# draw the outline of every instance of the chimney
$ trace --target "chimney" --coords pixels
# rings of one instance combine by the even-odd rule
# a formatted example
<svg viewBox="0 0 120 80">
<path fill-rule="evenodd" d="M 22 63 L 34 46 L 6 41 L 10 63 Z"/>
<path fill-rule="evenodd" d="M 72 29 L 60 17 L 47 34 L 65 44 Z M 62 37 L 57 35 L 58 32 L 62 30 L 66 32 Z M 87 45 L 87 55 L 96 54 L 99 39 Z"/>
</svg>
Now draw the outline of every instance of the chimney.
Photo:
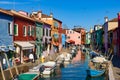
<svg viewBox="0 0 120 80">
<path fill-rule="evenodd" d="M 42 18 L 42 11 L 38 11 L 37 16 L 39 19 Z"/>
<path fill-rule="evenodd" d="M 120 27 L 120 11 L 118 14 L 118 27 Z"/>
<path fill-rule="evenodd" d="M 108 17 L 104 17 L 105 22 L 108 22 Z"/>
<path fill-rule="evenodd" d="M 53 13 L 50 13 L 50 17 L 53 17 Z"/>
</svg>

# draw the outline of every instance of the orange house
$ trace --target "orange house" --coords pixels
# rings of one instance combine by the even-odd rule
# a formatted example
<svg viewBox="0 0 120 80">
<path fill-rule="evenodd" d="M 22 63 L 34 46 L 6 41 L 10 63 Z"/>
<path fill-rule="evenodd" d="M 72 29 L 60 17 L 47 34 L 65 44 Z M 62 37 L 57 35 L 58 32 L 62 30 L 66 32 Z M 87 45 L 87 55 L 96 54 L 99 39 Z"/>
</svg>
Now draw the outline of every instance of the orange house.
<svg viewBox="0 0 120 80">
<path fill-rule="evenodd" d="M 62 32 L 61 34 L 62 25 L 62 21 L 58 20 L 59 19 L 54 18 L 52 13 L 50 13 L 50 15 L 43 14 L 42 11 L 37 11 L 39 12 L 33 12 L 32 15 L 33 16 L 37 19 L 42 21 L 46 23 L 51 25 L 51 32 L 52 42 L 51 40 L 52 44 L 52 49 L 57 48 L 57 51 L 59 51 L 62 45 L 62 37 L 61 36 Z"/>
</svg>

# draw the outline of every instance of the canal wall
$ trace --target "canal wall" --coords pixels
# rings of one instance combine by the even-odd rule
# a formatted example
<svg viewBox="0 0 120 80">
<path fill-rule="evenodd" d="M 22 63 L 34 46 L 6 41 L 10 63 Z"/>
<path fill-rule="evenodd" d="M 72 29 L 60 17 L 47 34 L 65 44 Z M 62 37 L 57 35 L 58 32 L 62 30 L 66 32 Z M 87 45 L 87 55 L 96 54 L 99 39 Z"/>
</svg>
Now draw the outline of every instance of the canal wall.
<svg viewBox="0 0 120 80">
<path fill-rule="evenodd" d="M 12 77 L 10 73 L 10 70 L 8 69 L 11 69 L 12 74 L 14 77 L 17 73 L 15 67 L 13 67 L 11 68 L 7 69 L 2 72 L 4 72 L 5 80 L 13 80 L 11 79 Z M 28 66 L 24 65 L 20 66 L 17 67 L 17 68 L 19 75 L 21 73 L 28 72 L 29 68 L 28 70 Z M 0 80 L 3 80 L 2 73 L 0 71 Z"/>
<path fill-rule="evenodd" d="M 16 67 L 18 71 L 19 74 L 22 73 L 28 72 L 30 68 L 34 68 L 32 67 L 36 66 L 41 63 L 41 60 L 39 59 L 35 61 L 35 63 L 28 62 L 28 63 L 21 64 Z M 51 61 L 55 61 L 58 56 L 63 52 L 69 52 L 69 49 L 63 49 L 58 53 L 51 54 L 47 56 L 46 55 L 44 62 Z M 10 70 L 7 69 L 2 72 L 4 72 L 5 80 L 11 80 L 12 76 L 11 78 Z M 14 76 L 18 74 L 17 73 L 15 67 L 11 67 L 13 68 L 10 68 L 12 72 L 13 77 Z M 0 80 L 4 80 L 3 79 L 1 71 L 0 72 Z"/>
<path fill-rule="evenodd" d="M 109 71 L 108 76 L 109 74 L 109 80 L 115 80 L 114 73 L 113 72 L 112 63 L 110 61 L 109 67 Z"/>
</svg>

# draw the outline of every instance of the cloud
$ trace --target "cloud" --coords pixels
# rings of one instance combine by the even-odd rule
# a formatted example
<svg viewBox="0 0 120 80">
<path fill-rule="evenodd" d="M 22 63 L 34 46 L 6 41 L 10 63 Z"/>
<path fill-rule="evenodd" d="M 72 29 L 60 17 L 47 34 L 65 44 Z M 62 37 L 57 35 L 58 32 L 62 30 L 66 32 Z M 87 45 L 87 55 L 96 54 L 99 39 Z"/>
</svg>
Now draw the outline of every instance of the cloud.
<svg viewBox="0 0 120 80">
<path fill-rule="evenodd" d="M 4 1 L 0 1 L 0 4 L 28 4 L 30 2 L 16 2 Z"/>
</svg>

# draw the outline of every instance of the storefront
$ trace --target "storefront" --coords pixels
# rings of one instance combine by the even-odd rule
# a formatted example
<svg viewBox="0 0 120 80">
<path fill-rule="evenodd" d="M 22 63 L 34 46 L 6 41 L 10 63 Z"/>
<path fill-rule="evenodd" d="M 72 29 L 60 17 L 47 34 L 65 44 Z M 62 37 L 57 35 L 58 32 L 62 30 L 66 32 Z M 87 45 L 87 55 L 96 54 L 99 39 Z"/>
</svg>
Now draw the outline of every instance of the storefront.
<svg viewBox="0 0 120 80">
<path fill-rule="evenodd" d="M 29 42 L 14 42 L 16 48 L 16 52 L 17 54 L 16 58 L 20 58 L 20 62 L 22 63 L 28 60 L 29 58 L 30 53 L 32 53 L 34 56 L 35 58 L 35 52 L 34 54 L 35 46 Z"/>
</svg>

